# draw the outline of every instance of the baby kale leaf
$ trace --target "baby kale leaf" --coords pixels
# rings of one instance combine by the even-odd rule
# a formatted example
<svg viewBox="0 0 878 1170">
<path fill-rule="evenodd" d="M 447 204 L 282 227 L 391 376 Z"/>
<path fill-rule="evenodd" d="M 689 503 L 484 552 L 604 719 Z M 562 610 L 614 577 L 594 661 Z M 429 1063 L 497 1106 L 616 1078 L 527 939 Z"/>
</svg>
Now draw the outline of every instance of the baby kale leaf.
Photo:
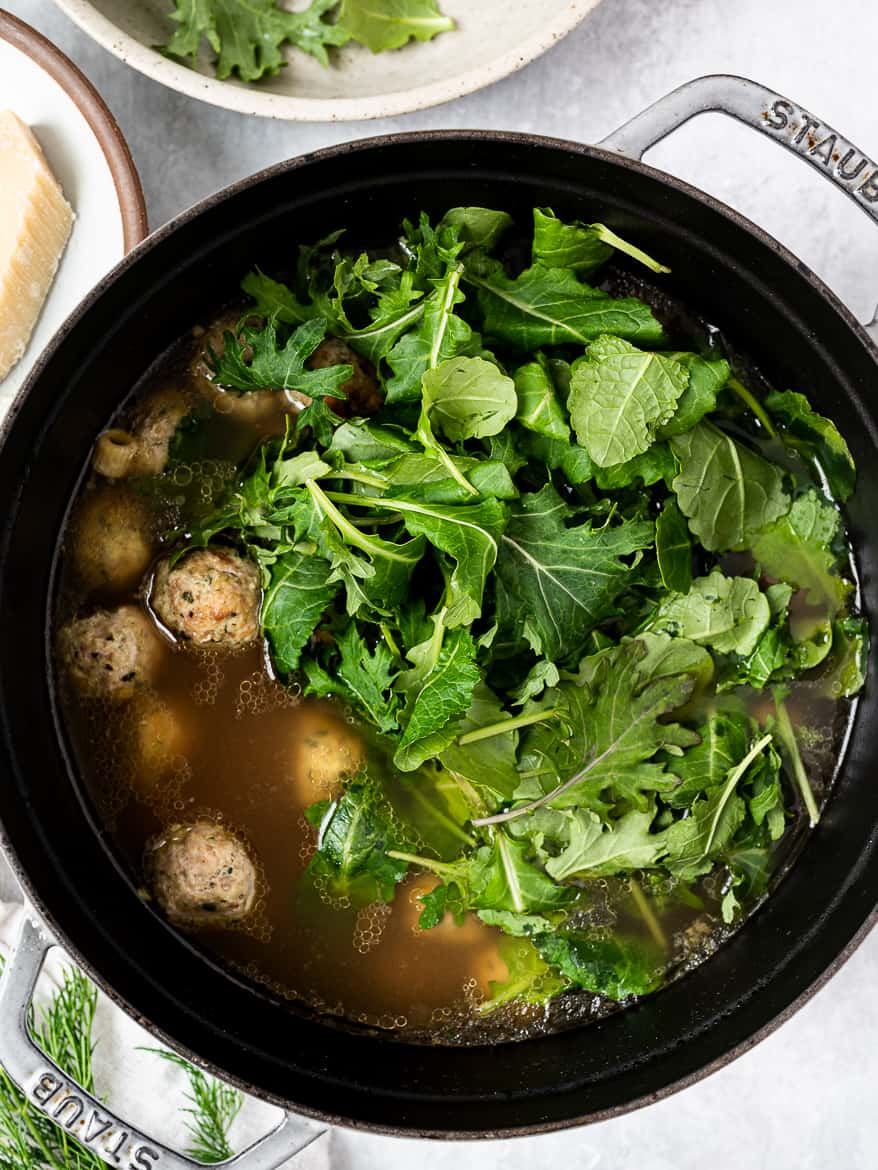
<svg viewBox="0 0 878 1170">
<path fill-rule="evenodd" d="M 549 484 L 537 493 L 527 494 L 511 505 L 509 523 L 501 539 L 496 574 L 502 594 L 498 604 L 502 625 L 541 654 L 555 662 L 581 653 L 590 630 L 613 611 L 615 598 L 630 584 L 631 567 L 621 558 L 652 546 L 654 529 L 650 521 L 633 521 L 597 528 L 583 524 L 568 528 L 564 522 L 572 516 L 572 510 Z"/>
<path fill-rule="evenodd" d="M 676 756 L 699 740 L 697 734 L 666 718 L 685 703 L 712 666 L 708 652 L 688 641 L 647 634 L 584 659 L 578 683 L 564 683 L 543 700 L 555 709 L 557 722 L 545 722 L 529 730 L 523 742 L 520 771 L 537 777 L 544 794 L 498 817 L 502 820 L 517 819 L 548 804 L 554 808 L 581 807 L 602 813 L 620 801 L 627 801 L 644 811 L 650 805 L 644 794 L 671 789 L 676 780 L 665 772 L 664 761 L 650 762 L 663 749 Z"/>
<path fill-rule="evenodd" d="M 519 351 L 529 351 L 552 345 L 571 344 L 586 345 L 604 333 L 634 341 L 657 343 L 663 339 L 662 328 L 646 304 L 634 298 L 614 298 L 579 281 L 572 271 L 535 265 L 514 278 L 509 277 L 498 263 L 483 263 L 466 267 L 465 279 L 478 288 L 478 301 L 484 316 L 484 332 Z"/>
<path fill-rule="evenodd" d="M 402 771 L 411 771 L 421 766 L 426 760 L 437 757 L 447 748 L 458 733 L 459 719 L 469 710 L 475 688 L 481 677 L 475 662 L 476 648 L 470 632 L 462 628 L 447 630 L 444 610 L 433 617 L 433 632 L 429 638 L 408 651 L 408 657 L 413 666 L 399 676 L 396 682 L 397 689 L 405 696 L 405 707 L 401 720 L 403 732 L 394 755 L 394 763 Z"/>
<path fill-rule="evenodd" d="M 305 694 L 320 697 L 336 695 L 346 699 L 360 709 L 383 734 L 390 733 L 398 727 L 399 696 L 390 689 L 398 672 L 393 655 L 384 641 L 379 641 L 372 651 L 354 622 L 350 621 L 343 624 L 335 634 L 335 646 L 321 656 L 328 666 L 313 658 L 306 659 L 303 664 L 307 682 Z"/>
<path fill-rule="evenodd" d="M 620 1002 L 633 996 L 645 995 L 655 990 L 662 983 L 666 962 L 658 949 L 645 943 L 615 935 L 607 935 L 595 930 L 562 929 L 558 932 L 536 936 L 533 943 L 545 961 L 559 970 L 569 984 Z"/>
<path fill-rule="evenodd" d="M 790 391 L 782 392 L 773 391 L 766 397 L 765 406 L 782 425 L 785 442 L 819 465 L 823 469 L 832 494 L 841 502 L 847 501 L 854 490 L 856 475 L 854 462 L 847 444 L 833 422 L 813 411 L 804 395 Z"/>
<path fill-rule="evenodd" d="M 672 417 L 666 422 L 658 426 L 656 432 L 658 438 L 663 439 L 688 431 L 715 408 L 717 396 L 728 380 L 730 372 L 729 363 L 723 359 L 710 359 L 686 352 L 667 352 L 662 355 L 677 362 L 689 371 L 689 381 L 678 401 Z"/>
<path fill-rule="evenodd" d="M 513 223 L 512 217 L 506 212 L 476 206 L 451 208 L 444 214 L 435 231 L 441 236 L 446 231 L 453 232 L 455 239 L 462 244 L 461 255 L 478 247 L 489 252 Z"/>
<path fill-rule="evenodd" d="M 717 856 L 727 847 L 747 815 L 747 805 L 737 788 L 755 759 L 772 743 L 772 735 L 765 735 L 751 747 L 742 760 L 729 770 L 724 782 L 693 803 L 688 817 L 671 825 L 664 833 L 668 854 L 665 864 L 670 871 L 685 880 L 692 880 L 711 869 Z"/>
<path fill-rule="evenodd" d="M 671 418 L 676 404 L 689 382 L 689 373 L 681 364 L 661 354 L 644 352 L 618 337 L 601 336 L 588 346 L 586 356 L 573 365 L 569 404 L 573 426 L 578 440 L 598 466 L 607 467 L 627 461 L 646 451 L 654 440 L 657 427 Z"/>
<path fill-rule="evenodd" d="M 323 18 L 337 5 L 337 0 L 313 0 L 304 12 L 288 12 L 279 7 L 277 0 L 175 0 L 175 10 L 170 16 L 178 25 L 166 48 L 168 54 L 195 66 L 202 39 L 206 39 L 215 55 L 215 71 L 218 79 L 226 79 L 234 74 L 249 82 L 276 75 L 286 63 L 281 50 L 285 44 L 292 44 L 313 56 L 324 65 L 328 64 L 327 46 L 342 45 L 351 37 L 346 29 Z"/>
<path fill-rule="evenodd" d="M 614 250 L 618 250 L 636 259 L 656 273 L 666 273 L 671 270 L 651 259 L 645 252 L 621 238 L 607 226 L 599 223 L 588 225 L 579 222 L 565 223 L 558 219 L 550 208 L 534 209 L 533 262 L 552 268 L 571 269 L 581 276 L 587 276 L 612 256 Z"/>
<path fill-rule="evenodd" d="M 695 579 L 688 594 L 672 594 L 660 606 L 650 626 L 654 631 L 683 637 L 700 644 L 708 646 L 721 653 L 734 653 L 744 656 L 751 654 L 770 621 L 769 602 L 754 580 L 740 577 L 727 577 L 719 570 L 715 570 L 708 576 Z"/>
<path fill-rule="evenodd" d="M 752 722 L 746 715 L 730 712 L 712 711 L 707 720 L 697 728 L 701 742 L 687 749 L 681 757 L 668 759 L 681 783 L 663 795 L 664 802 L 676 809 L 688 808 L 697 796 L 716 787 L 725 781 L 729 773 L 746 755 L 752 737 Z"/>
<path fill-rule="evenodd" d="M 669 499 L 663 504 L 662 509 L 656 521 L 656 550 L 657 560 L 663 584 L 670 592 L 686 594 L 692 585 L 692 548 L 686 521 L 674 499 Z"/>
<path fill-rule="evenodd" d="M 489 998 L 479 1005 L 478 1011 L 485 1016 L 509 1002 L 540 1004 L 547 1002 L 566 988 L 569 984 L 558 973 L 550 968 L 527 937 L 506 937 L 500 941 L 498 949 L 508 972 L 506 979 L 499 981 L 492 981 L 489 986 Z M 521 919 L 527 916 L 516 915 L 515 918 Z"/>
<path fill-rule="evenodd" d="M 451 442 L 460 442 L 467 439 L 489 437 L 502 431 L 515 415 L 517 406 L 516 391 L 514 381 L 502 373 L 496 365 L 479 357 L 458 356 L 444 361 L 424 373 L 422 380 L 422 398 L 423 410 L 432 425 Z"/>
<path fill-rule="evenodd" d="M 399 48 L 410 40 L 427 41 L 440 34 L 455 29 L 455 21 L 442 15 L 435 0 L 374 0 L 343 0 L 338 25 L 341 33 L 353 40 L 365 45 L 375 53 Z"/>
<path fill-rule="evenodd" d="M 533 432 L 564 442 L 569 441 L 570 433 L 565 411 L 558 399 L 548 359 L 540 352 L 533 361 L 519 367 L 514 374 L 515 389 L 517 396 L 516 420 L 524 427 Z"/>
<path fill-rule="evenodd" d="M 340 587 L 338 581 L 329 582 L 330 566 L 323 558 L 293 550 L 279 557 L 270 568 L 270 579 L 265 593 L 262 610 L 262 624 L 269 641 L 275 666 L 280 673 L 287 674 L 298 669 L 302 652 L 320 621 L 328 605 L 332 602 Z"/>
<path fill-rule="evenodd" d="M 666 850 L 662 835 L 649 831 L 655 816 L 655 807 L 650 807 L 643 811 L 633 809 L 607 825 L 593 812 L 583 809 L 574 809 L 565 813 L 568 828 L 565 847 L 561 853 L 547 861 L 546 867 L 548 874 L 560 883 L 575 876 L 582 877 L 610 876 L 621 872 L 650 867 L 656 864 Z"/>
<path fill-rule="evenodd" d="M 833 615 L 839 610 L 851 588 L 837 573 L 837 559 L 832 550 L 840 530 L 840 517 L 836 508 L 824 500 L 812 488 L 793 501 L 789 512 L 759 533 L 753 543 L 753 552 L 763 571 L 805 591 L 809 605 L 826 607 Z"/>
<path fill-rule="evenodd" d="M 708 422 L 701 422 L 693 430 L 670 439 L 672 448 L 680 463 L 680 471 L 673 483 L 679 506 L 688 519 L 690 529 L 708 550 L 717 551 L 749 548 L 759 530 L 786 513 L 790 506 L 790 498 L 783 489 L 783 474 L 780 468 L 759 456 Z"/>
<path fill-rule="evenodd" d="M 386 355 L 393 375 L 386 382 L 386 400 L 388 404 L 420 400 L 422 379 L 426 371 L 453 357 L 478 355 L 481 348 L 480 339 L 455 311 L 456 306 L 465 299 L 459 287 L 463 267 L 456 261 L 450 260 L 444 278 L 435 281 L 433 290 L 426 299 L 416 327 L 404 333 Z"/>
<path fill-rule="evenodd" d="M 312 878 L 326 881 L 335 895 L 348 897 L 355 906 L 364 906 L 377 901 L 388 902 L 393 900 L 396 886 L 407 873 L 408 864 L 391 853 L 401 842 L 395 831 L 389 810 L 370 781 L 356 781 L 347 786 L 343 795 L 321 815 L 319 848 L 309 865 L 307 873 Z"/>
<path fill-rule="evenodd" d="M 509 730 L 461 746 L 456 738 L 445 750 L 440 758 L 443 767 L 463 788 L 474 789 L 481 801 L 493 808 L 511 799 L 519 783 L 519 777 L 516 766 L 517 734 Z M 507 720 L 509 716 L 497 698 L 484 683 L 479 683 L 474 690 L 471 704 L 457 728 L 458 738 L 466 733 Z"/>
</svg>

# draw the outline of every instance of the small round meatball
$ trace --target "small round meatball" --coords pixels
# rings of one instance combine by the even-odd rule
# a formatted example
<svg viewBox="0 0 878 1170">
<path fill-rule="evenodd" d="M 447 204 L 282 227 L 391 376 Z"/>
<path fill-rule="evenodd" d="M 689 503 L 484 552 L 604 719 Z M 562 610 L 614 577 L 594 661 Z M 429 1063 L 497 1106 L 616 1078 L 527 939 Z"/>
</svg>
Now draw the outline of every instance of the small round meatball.
<svg viewBox="0 0 878 1170">
<path fill-rule="evenodd" d="M 139 690 L 151 683 L 158 671 L 162 652 L 161 640 L 150 620 L 141 609 L 133 605 L 125 605 L 115 610 L 99 610 L 87 617 L 74 620 L 62 629 L 59 639 L 61 660 L 71 679 L 82 694 L 93 698 L 128 700 Z"/>
<path fill-rule="evenodd" d="M 261 597 L 260 574 L 255 564 L 229 549 L 207 548 L 193 551 L 181 558 L 172 569 L 168 559 L 161 561 L 155 575 L 150 601 L 153 609 L 164 625 L 175 634 L 198 645 L 218 644 L 228 647 L 242 646 L 255 640 L 259 632 L 259 610 Z"/>
<path fill-rule="evenodd" d="M 353 375 L 340 387 L 346 395 L 347 402 L 329 399 L 331 405 L 341 413 L 357 415 L 368 415 L 376 412 L 383 403 L 374 369 L 371 364 L 342 340 L 334 337 L 327 337 L 315 350 L 308 363 L 310 369 L 321 369 L 343 364 L 350 364 L 353 368 Z"/>
<path fill-rule="evenodd" d="M 191 370 L 195 386 L 211 403 L 218 413 L 226 414 L 242 422 L 254 424 L 267 422 L 276 417 L 281 418 L 287 405 L 284 395 L 272 389 L 242 392 L 226 388 L 216 381 L 208 364 L 211 349 L 218 357 L 224 354 L 226 332 L 235 334 L 241 317 L 241 309 L 223 311 L 207 328 L 196 335 L 196 348 Z M 252 355 L 245 346 L 244 357 L 247 362 Z"/>
<path fill-rule="evenodd" d="M 87 496 L 74 521 L 67 541 L 75 571 L 84 585 L 90 589 L 114 590 L 128 592 L 141 580 L 153 557 L 152 520 L 146 503 L 126 489 L 108 486 Z"/>
<path fill-rule="evenodd" d="M 190 743 L 190 732 L 179 712 L 164 703 L 153 701 L 144 703 L 135 713 L 136 764 L 138 776 L 147 781 L 153 781 L 169 770 L 176 759 L 185 755 Z"/>
<path fill-rule="evenodd" d="M 177 390 L 169 388 L 158 392 L 147 399 L 136 415 L 133 426 L 136 449 L 132 462 L 132 473 L 140 475 L 159 476 L 165 469 L 169 459 L 170 446 L 180 424 L 190 412 L 190 406 L 184 394 Z"/>
<path fill-rule="evenodd" d="M 207 818 L 200 818 L 189 824 L 173 824 L 148 842 L 145 850 L 144 867 L 147 883 L 155 899 L 170 921 L 183 926 L 200 927 L 220 926 L 240 921 L 252 912 L 256 898 L 257 878 L 255 866 L 241 840 L 221 824 Z"/>
<path fill-rule="evenodd" d="M 326 796 L 346 776 L 353 775 L 363 767 L 366 761 L 364 745 L 351 728 L 319 707 L 305 704 L 297 714 L 294 730 L 294 739 L 291 766 L 291 778 L 298 797 L 304 807 Z"/>
</svg>

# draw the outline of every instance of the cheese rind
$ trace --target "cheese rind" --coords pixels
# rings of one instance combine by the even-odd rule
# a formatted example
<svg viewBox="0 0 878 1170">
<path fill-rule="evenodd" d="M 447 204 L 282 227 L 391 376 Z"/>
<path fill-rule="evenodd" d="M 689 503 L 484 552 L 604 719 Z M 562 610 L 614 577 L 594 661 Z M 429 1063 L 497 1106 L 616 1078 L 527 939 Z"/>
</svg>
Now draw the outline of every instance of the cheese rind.
<svg viewBox="0 0 878 1170">
<path fill-rule="evenodd" d="M 74 215 L 31 130 L 13 113 L 0 110 L 0 382 L 23 355 L 53 281 L 71 231 Z"/>
</svg>

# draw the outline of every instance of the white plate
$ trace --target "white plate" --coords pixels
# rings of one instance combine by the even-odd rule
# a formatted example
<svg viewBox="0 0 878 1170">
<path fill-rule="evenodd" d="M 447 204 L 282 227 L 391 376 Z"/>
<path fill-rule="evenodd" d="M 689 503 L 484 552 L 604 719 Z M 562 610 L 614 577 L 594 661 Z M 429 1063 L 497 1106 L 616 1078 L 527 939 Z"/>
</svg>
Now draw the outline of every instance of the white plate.
<svg viewBox="0 0 878 1170">
<path fill-rule="evenodd" d="M 574 28 L 601 0 L 440 0 L 441 11 L 456 20 L 458 28 L 426 43 L 412 42 L 397 51 L 373 54 L 363 46 L 352 45 L 334 53 L 334 63 L 328 70 L 299 50 L 290 50 L 288 66 L 278 76 L 252 85 L 214 79 L 209 53 L 204 53 L 197 72 L 163 57 L 153 46 L 166 42 L 174 26 L 166 19 L 171 0 L 57 0 L 58 4 L 85 32 L 132 67 L 172 89 L 216 105 L 240 112 L 296 121 L 343 121 L 392 116 L 449 101 L 497 81 L 532 61 Z"/>
<path fill-rule="evenodd" d="M 124 140 L 109 111 L 89 82 L 63 54 L 27 25 L 0 10 L 0 109 L 10 108 L 32 128 L 77 217 L 54 283 L 24 355 L 0 384 L 0 415 L 1 419 L 44 348 L 69 313 L 111 267 L 148 233 L 141 186 Z"/>
</svg>

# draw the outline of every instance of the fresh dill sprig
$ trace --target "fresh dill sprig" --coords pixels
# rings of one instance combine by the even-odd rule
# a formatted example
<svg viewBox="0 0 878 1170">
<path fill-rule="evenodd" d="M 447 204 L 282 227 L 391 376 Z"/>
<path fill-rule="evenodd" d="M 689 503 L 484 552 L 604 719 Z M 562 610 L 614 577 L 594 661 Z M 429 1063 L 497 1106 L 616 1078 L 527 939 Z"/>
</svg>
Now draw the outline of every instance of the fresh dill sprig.
<svg viewBox="0 0 878 1170">
<path fill-rule="evenodd" d="M 103 1170 L 104 1164 L 96 1155 L 78 1143 L 34 1106 L 0 1067 L 0 1170 Z M 68 968 L 65 972 L 62 986 L 36 1020 L 32 1009 L 29 1018 L 29 1027 L 36 1042 L 65 1073 L 89 1091 L 94 1091 L 92 1030 L 97 1002 L 97 991 L 86 976 L 77 970 Z M 4 967 L 0 956 L 0 973 Z"/>
<path fill-rule="evenodd" d="M 229 1130 L 240 1112 L 244 1099 L 239 1091 L 211 1077 L 176 1054 L 165 1050 L 145 1049 L 184 1070 L 188 1076 L 190 1089 L 186 1097 L 191 1106 L 184 1111 L 189 1117 L 187 1124 L 193 1142 L 186 1152 L 191 1157 L 204 1164 L 215 1164 L 231 1158 L 235 1153 L 228 1141 Z"/>
</svg>

